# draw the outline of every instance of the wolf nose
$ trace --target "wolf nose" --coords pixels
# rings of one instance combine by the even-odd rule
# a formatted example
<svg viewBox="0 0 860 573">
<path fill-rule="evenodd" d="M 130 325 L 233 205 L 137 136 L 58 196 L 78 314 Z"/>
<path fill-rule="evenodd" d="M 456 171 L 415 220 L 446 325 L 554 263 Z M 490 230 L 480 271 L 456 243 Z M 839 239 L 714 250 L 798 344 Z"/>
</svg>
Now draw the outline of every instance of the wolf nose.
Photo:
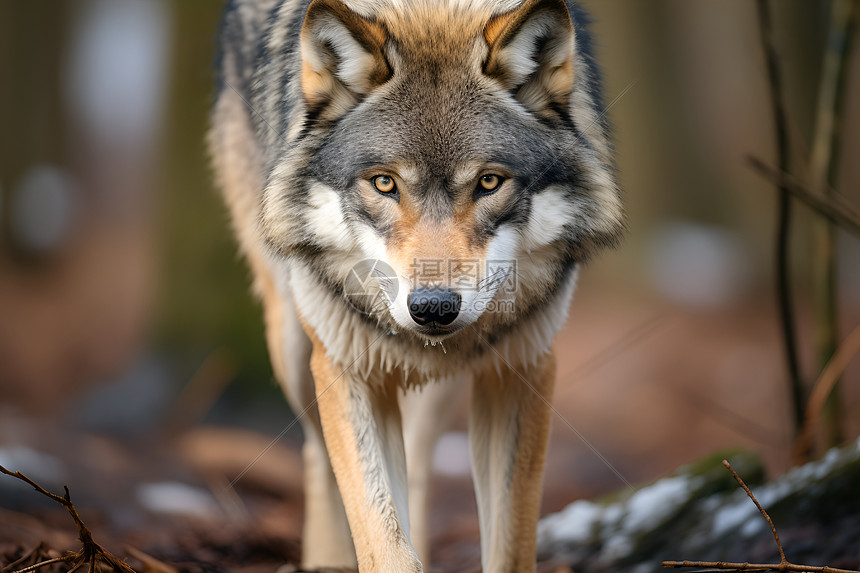
<svg viewBox="0 0 860 573">
<path fill-rule="evenodd" d="M 435 289 L 419 288 L 410 294 L 407 301 L 411 317 L 417 324 L 422 325 L 433 323 L 443 326 L 451 324 L 458 317 L 461 301 L 461 295 L 448 289 Z"/>
</svg>

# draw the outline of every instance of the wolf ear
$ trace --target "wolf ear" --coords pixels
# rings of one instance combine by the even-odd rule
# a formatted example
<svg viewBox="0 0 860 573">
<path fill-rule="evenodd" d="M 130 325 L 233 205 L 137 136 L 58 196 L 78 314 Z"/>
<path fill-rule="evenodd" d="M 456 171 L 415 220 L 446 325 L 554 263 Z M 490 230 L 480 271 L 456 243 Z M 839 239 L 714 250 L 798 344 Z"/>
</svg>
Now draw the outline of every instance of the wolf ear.
<svg viewBox="0 0 860 573">
<path fill-rule="evenodd" d="M 567 105 L 574 83 L 575 32 L 565 0 L 526 0 L 523 4 L 512 11 L 494 16 L 485 27 L 484 35 L 489 47 L 489 53 L 484 65 L 484 73 L 500 81 L 506 88 L 515 93 L 518 100 L 534 111 L 541 112 L 553 103 Z"/>
<path fill-rule="evenodd" d="M 341 0 L 313 0 L 308 8 L 301 33 L 302 89 L 309 106 L 317 108 L 327 106 L 344 111 L 361 97 L 390 78 L 391 70 L 382 50 L 388 34 L 381 24 L 363 17 L 353 11 Z"/>
</svg>

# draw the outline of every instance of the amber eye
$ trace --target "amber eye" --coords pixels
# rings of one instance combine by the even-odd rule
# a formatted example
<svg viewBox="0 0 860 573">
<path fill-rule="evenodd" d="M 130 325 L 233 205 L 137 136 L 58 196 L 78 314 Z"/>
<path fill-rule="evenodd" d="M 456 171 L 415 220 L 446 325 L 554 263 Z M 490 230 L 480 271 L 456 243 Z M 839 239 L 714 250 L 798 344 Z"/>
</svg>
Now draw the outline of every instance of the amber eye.
<svg viewBox="0 0 860 573">
<path fill-rule="evenodd" d="M 396 192 L 396 185 L 392 177 L 385 175 L 378 175 L 380 176 L 373 177 L 371 181 L 376 189 L 378 191 L 385 194 L 391 194 Z"/>
<path fill-rule="evenodd" d="M 494 192 L 501 186 L 503 180 L 500 176 L 493 174 L 487 174 L 480 177 L 479 184 L 477 191 L 482 194 L 486 194 Z"/>
</svg>

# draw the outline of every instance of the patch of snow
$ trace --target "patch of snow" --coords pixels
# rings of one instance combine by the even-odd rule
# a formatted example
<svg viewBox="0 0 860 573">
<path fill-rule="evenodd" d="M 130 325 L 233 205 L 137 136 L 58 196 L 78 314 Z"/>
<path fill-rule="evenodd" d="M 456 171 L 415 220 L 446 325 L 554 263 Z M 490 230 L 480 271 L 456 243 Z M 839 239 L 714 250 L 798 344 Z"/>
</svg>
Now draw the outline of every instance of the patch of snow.
<svg viewBox="0 0 860 573">
<path fill-rule="evenodd" d="M 627 499 L 602 507 L 597 504 L 582 500 L 572 503 L 561 512 L 546 517 L 539 524 L 538 544 L 544 550 L 560 545 L 581 545 L 587 543 L 597 531 L 604 541 L 602 553 L 605 558 L 618 559 L 630 554 L 635 545 L 635 537 L 658 526 L 674 514 L 690 500 L 690 496 L 700 487 L 702 478 L 694 478 L 687 475 L 681 475 L 662 479 L 637 491 Z"/>
<path fill-rule="evenodd" d="M 766 509 L 775 503 L 783 499 L 798 489 L 798 485 L 802 482 L 777 481 L 777 482 L 758 488 L 758 490 L 753 492 L 761 505 Z M 747 497 L 747 503 L 751 503 Z M 803 479 L 803 483 L 808 480 Z"/>
<path fill-rule="evenodd" d="M 158 482 L 139 485 L 137 492 L 137 500 L 143 507 L 151 512 L 205 518 L 210 518 L 217 514 L 219 507 L 211 494 L 204 490 L 178 482 Z"/>
<path fill-rule="evenodd" d="M 633 551 L 633 545 L 630 537 L 622 533 L 617 533 L 609 538 L 604 545 L 600 560 L 604 562 L 612 562 L 627 556 Z"/>
<path fill-rule="evenodd" d="M 538 544 L 542 547 L 548 547 L 558 542 L 571 543 L 585 543 L 591 538 L 595 531 L 595 526 L 604 510 L 599 505 L 585 500 L 578 500 L 565 508 L 560 512 L 548 516 L 538 524 Z"/>
<path fill-rule="evenodd" d="M 693 478 L 688 475 L 680 475 L 659 480 L 653 484 L 636 491 L 623 505 L 624 514 L 618 522 L 619 530 L 610 537 L 604 548 L 604 555 L 612 560 L 625 557 L 631 553 L 635 545 L 635 537 L 645 532 L 653 530 L 674 514 L 684 505 L 689 502 L 691 496 L 700 486 L 701 478 Z"/>
<path fill-rule="evenodd" d="M 793 469 L 773 482 L 753 489 L 753 493 L 765 510 L 787 498 L 811 486 L 813 482 L 823 479 L 839 467 L 852 463 L 860 457 L 848 451 L 835 448 L 828 451 L 823 458 Z M 742 527 L 741 533 L 746 536 L 751 536 L 761 531 L 767 523 L 762 519 L 758 519 L 759 512 L 743 491 L 738 491 L 730 497 L 731 503 L 719 508 L 713 516 L 712 531 L 715 536 L 719 536 L 737 527 Z"/>
<path fill-rule="evenodd" d="M 724 502 L 725 498 L 723 494 L 714 494 L 704 499 L 701 503 L 702 512 L 707 515 L 711 515 L 719 509 Z"/>
<path fill-rule="evenodd" d="M 625 510 L 625 502 L 616 502 L 604 508 L 601 521 L 599 525 L 600 534 L 600 538 L 605 540 L 610 539 L 620 530 L 622 526 L 621 522 L 624 516 Z"/>
<path fill-rule="evenodd" d="M 739 526 L 750 519 L 757 511 L 755 507 L 745 495 L 742 497 L 735 495 L 731 503 L 718 509 L 714 515 L 712 525 L 712 531 L 715 536 L 719 536 Z"/>
<path fill-rule="evenodd" d="M 623 521 L 623 529 L 630 533 L 649 530 L 657 526 L 674 513 L 682 506 L 689 501 L 691 493 L 699 487 L 700 479 L 694 479 L 687 475 L 661 479 L 652 485 L 641 489 L 633 494 L 627 503 L 627 513 Z"/>
<path fill-rule="evenodd" d="M 742 536 L 747 537 L 751 537 L 757 534 L 767 527 L 767 523 L 762 519 L 752 519 L 745 523 L 742 527 L 740 532 Z"/>
</svg>

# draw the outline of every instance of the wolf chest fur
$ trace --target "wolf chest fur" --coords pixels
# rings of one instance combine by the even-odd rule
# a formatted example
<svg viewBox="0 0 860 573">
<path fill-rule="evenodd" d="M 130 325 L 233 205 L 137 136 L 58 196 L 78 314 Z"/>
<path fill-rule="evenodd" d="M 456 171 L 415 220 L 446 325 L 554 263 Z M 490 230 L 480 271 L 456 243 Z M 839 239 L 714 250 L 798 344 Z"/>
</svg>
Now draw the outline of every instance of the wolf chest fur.
<svg viewBox="0 0 860 573">
<path fill-rule="evenodd" d="M 612 152 L 584 15 L 573 3 L 558 0 L 235 0 L 226 7 L 220 38 L 219 85 L 209 138 L 215 172 L 231 212 L 233 226 L 265 309 L 267 340 L 275 374 L 301 421 L 305 435 L 306 511 L 303 560 L 306 566 L 358 566 L 360 571 L 423 571 L 429 554 L 426 524 L 430 455 L 460 389 L 472 388 L 470 428 L 484 571 L 531 571 L 554 374 L 552 340 L 565 321 L 579 266 L 597 251 L 616 242 L 623 227 L 620 195 L 615 183 Z"/>
</svg>

